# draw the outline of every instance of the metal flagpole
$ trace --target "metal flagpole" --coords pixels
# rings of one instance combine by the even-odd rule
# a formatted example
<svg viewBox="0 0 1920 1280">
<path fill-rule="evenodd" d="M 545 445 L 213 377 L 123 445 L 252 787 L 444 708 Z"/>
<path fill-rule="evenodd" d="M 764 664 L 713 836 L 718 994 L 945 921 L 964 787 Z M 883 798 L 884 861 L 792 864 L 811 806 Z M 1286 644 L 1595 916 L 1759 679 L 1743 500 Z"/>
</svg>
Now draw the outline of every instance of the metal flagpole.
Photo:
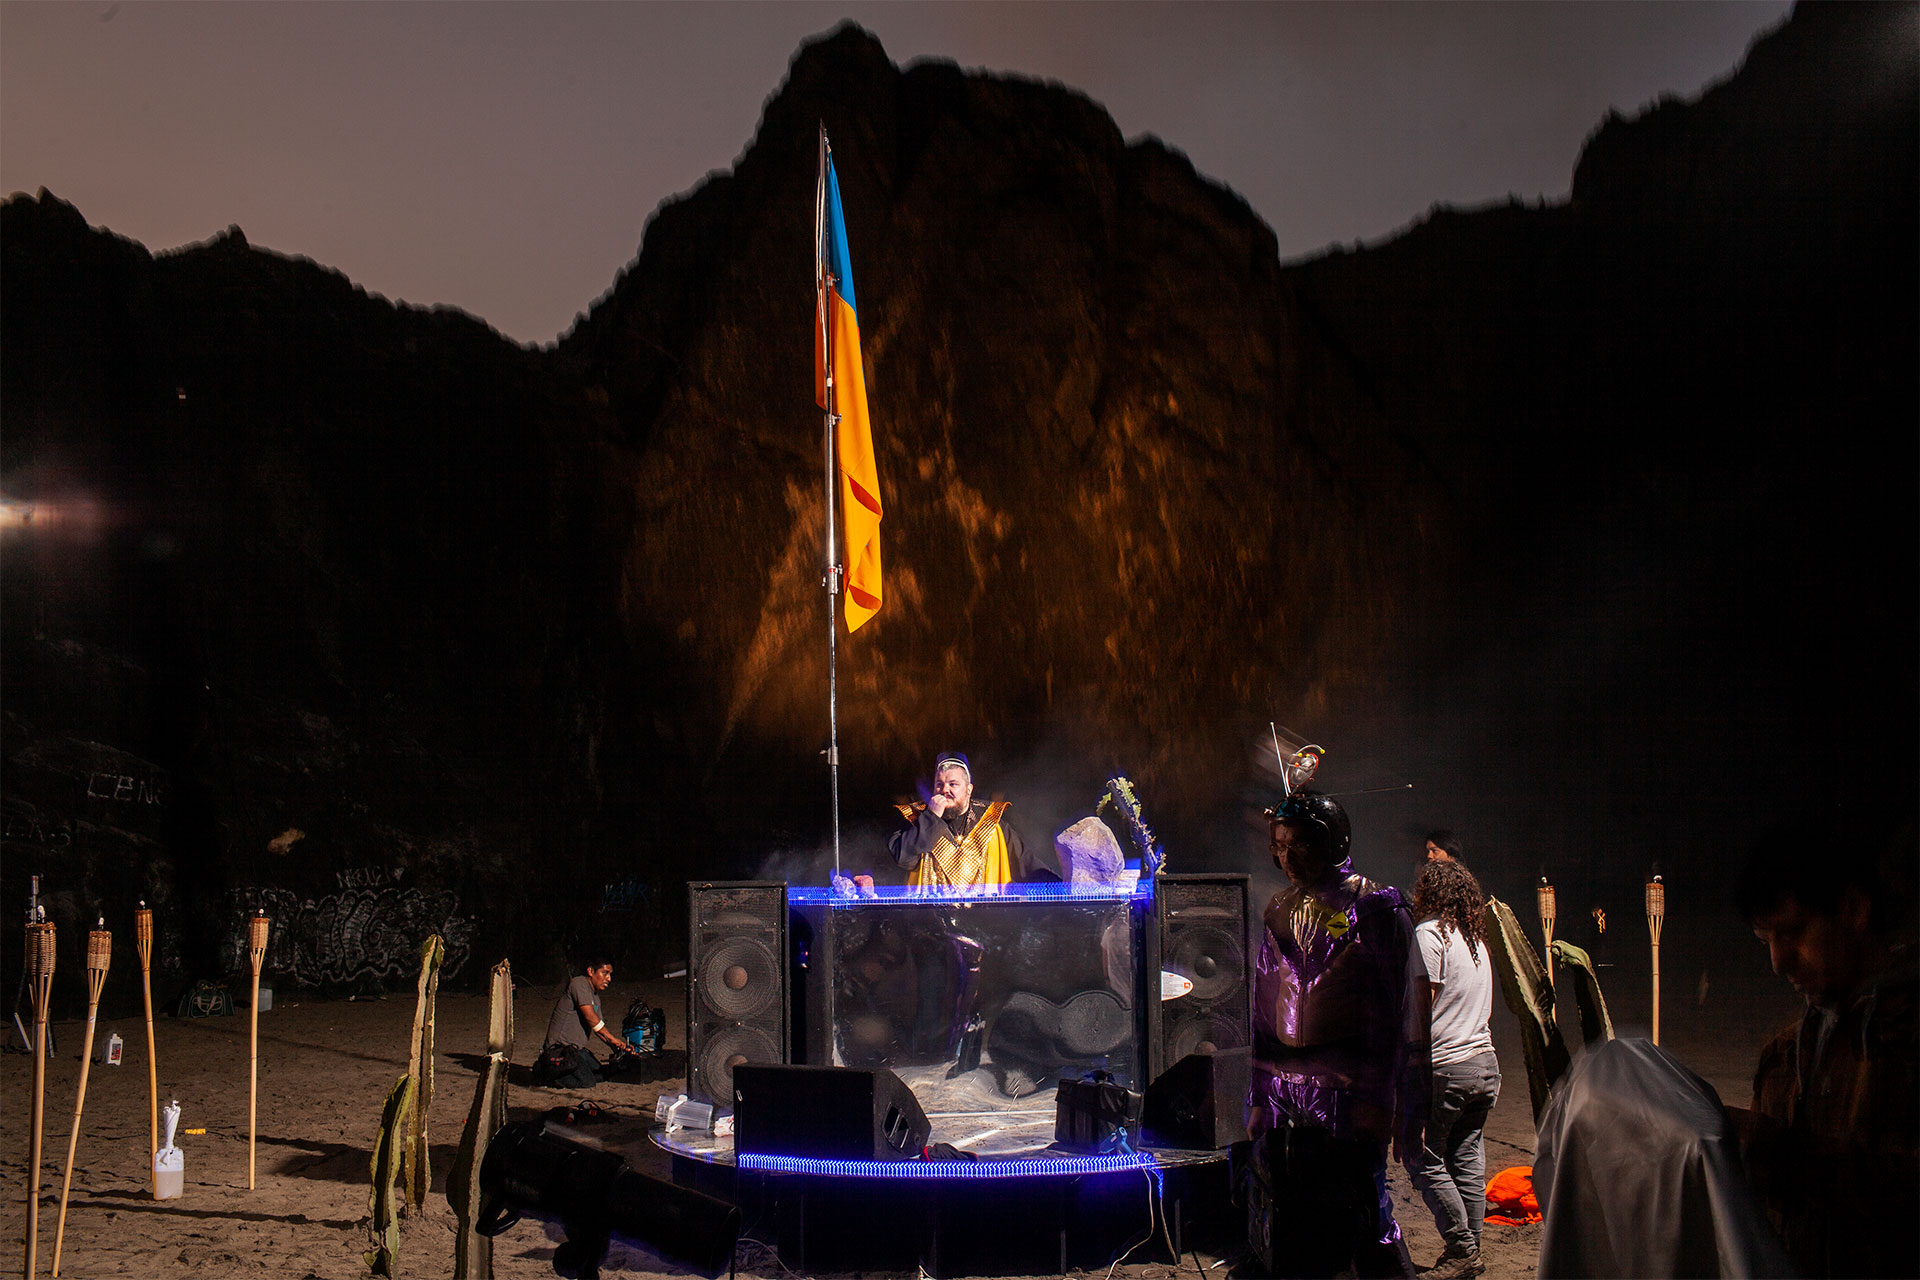
<svg viewBox="0 0 1920 1280">
<path fill-rule="evenodd" d="M 829 706 L 830 743 L 827 753 L 830 770 L 832 798 L 832 832 L 835 879 L 841 875 L 837 732 L 837 600 L 842 569 L 838 561 L 836 530 L 836 459 L 835 434 L 838 418 L 833 409 L 833 362 L 827 296 L 829 282 L 825 262 L 827 161 L 830 151 L 823 121 L 819 129 L 819 157 L 816 202 L 816 319 L 820 332 L 825 387 L 824 444 L 826 492 L 825 576 L 828 611 Z"/>
</svg>

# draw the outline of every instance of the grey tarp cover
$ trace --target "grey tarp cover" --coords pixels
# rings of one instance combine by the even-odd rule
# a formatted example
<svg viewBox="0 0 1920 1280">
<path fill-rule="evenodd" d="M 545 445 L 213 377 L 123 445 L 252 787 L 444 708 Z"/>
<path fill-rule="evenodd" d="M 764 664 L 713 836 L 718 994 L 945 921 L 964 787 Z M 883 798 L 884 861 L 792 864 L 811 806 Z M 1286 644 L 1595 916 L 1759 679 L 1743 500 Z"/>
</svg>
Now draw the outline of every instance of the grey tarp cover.
<svg viewBox="0 0 1920 1280">
<path fill-rule="evenodd" d="M 1544 1217 L 1538 1265 L 1538 1277 L 1791 1276 L 1794 1270 L 1753 1195 L 1740 1158 L 1737 1139 L 1715 1090 L 1666 1052 L 1645 1039 L 1617 1039 L 1590 1046 L 1577 1059 L 1540 1120 L 1533 1185 Z"/>
</svg>

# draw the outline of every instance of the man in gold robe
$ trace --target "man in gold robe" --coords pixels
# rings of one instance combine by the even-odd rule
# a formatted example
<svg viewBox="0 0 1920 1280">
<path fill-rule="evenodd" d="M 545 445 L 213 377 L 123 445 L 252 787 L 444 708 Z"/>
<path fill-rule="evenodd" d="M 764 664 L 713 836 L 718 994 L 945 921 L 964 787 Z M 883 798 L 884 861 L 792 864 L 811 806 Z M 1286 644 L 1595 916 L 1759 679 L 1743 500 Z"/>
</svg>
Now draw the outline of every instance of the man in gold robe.
<svg viewBox="0 0 1920 1280">
<path fill-rule="evenodd" d="M 954 890 L 995 887 L 1014 882 L 1059 879 L 1043 859 L 1030 855 L 1023 839 L 1007 819 L 1008 802 L 976 803 L 969 760 L 960 752 L 945 752 L 936 757 L 933 789 L 926 803 L 897 806 L 906 825 L 889 837 L 889 851 L 898 866 L 909 872 L 908 885 L 919 889 Z"/>
</svg>

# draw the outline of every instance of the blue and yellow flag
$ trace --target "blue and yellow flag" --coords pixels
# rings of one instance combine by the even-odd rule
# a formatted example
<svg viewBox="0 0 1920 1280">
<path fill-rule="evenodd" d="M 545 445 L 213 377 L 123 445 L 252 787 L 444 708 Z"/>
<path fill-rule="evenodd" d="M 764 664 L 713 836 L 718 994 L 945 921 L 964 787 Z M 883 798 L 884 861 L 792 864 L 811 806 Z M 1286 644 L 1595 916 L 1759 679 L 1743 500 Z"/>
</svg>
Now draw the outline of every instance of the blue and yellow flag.
<svg viewBox="0 0 1920 1280">
<path fill-rule="evenodd" d="M 842 205 L 831 153 L 823 147 L 816 256 L 817 308 L 815 328 L 816 403 L 838 416 L 835 445 L 839 511 L 844 531 L 845 613 L 850 633 L 877 614 L 883 600 L 879 528 L 883 515 L 868 411 L 859 330 L 859 321 Z M 828 397 L 829 352 L 831 361 L 831 404 Z"/>
</svg>

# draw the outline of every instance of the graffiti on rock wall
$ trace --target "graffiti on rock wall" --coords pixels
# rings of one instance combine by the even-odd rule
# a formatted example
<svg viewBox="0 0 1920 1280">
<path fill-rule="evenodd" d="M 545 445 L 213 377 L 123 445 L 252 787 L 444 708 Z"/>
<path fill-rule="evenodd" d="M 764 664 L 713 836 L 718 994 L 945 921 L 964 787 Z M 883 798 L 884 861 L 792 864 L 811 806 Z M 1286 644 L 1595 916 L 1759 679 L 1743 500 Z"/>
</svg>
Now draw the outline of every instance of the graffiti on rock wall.
<svg viewBox="0 0 1920 1280">
<path fill-rule="evenodd" d="M 0 839 L 29 846 L 38 851 L 63 853 L 71 849 L 73 842 L 73 825 L 70 819 L 42 813 L 31 804 L 9 797 L 0 808 Z"/>
<path fill-rule="evenodd" d="M 161 804 L 166 796 L 164 779 L 108 772 L 93 772 L 86 776 L 86 796 L 91 799 L 113 800 L 122 803 Z"/>
<path fill-rule="evenodd" d="M 630 878 L 622 881 L 603 884 L 603 899 L 601 909 L 602 913 L 631 911 L 648 905 L 650 897 L 650 886 L 645 882 L 636 878 Z"/>
<path fill-rule="evenodd" d="M 53 776 L 70 777 L 79 783 L 81 798 L 129 804 L 163 805 L 172 787 L 168 770 L 134 754 L 106 744 L 59 737 L 31 743 L 10 756 L 9 763 L 20 768 L 42 770 Z"/>
<path fill-rule="evenodd" d="M 391 870 L 379 867 L 361 867 L 336 871 L 335 876 L 337 884 L 344 889 L 369 888 L 381 888 L 400 882 L 405 872 L 399 869 Z"/>
<path fill-rule="evenodd" d="M 305 897 L 290 890 L 252 886 L 233 892 L 234 924 L 226 943 L 229 972 L 248 969 L 245 918 L 263 910 L 273 921 L 265 970 L 311 987 L 413 979 L 418 973 L 420 947 L 427 937 L 438 932 L 446 944 L 442 980 L 456 976 L 471 951 L 473 921 L 460 913 L 458 897 L 453 891 L 406 888 L 350 888 L 318 898 Z"/>
</svg>

